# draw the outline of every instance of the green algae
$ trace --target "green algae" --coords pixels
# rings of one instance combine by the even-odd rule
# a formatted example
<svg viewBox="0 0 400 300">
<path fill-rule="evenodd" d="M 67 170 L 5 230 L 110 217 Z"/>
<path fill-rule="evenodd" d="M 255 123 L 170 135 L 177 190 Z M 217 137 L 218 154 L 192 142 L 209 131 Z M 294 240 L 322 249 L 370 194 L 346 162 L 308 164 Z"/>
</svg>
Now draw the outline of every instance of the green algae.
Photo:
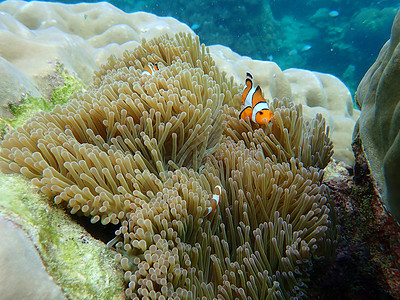
<svg viewBox="0 0 400 300">
<path fill-rule="evenodd" d="M 59 63 L 55 63 L 55 72 L 58 78 L 57 83 L 53 90 L 49 99 L 41 97 L 34 97 L 28 94 L 24 97 L 23 97 L 19 103 L 9 105 L 9 109 L 14 117 L 10 119 L 4 118 L 0 118 L 0 132 L 2 136 L 11 128 L 22 126 L 34 113 L 41 111 L 50 111 L 57 105 L 62 105 L 68 102 L 71 95 L 82 90 L 85 86 L 82 81 L 65 70 L 63 64 Z"/>
<path fill-rule="evenodd" d="M 122 299 L 124 293 L 123 270 L 118 267 L 114 260 L 115 252 L 109 248 L 102 242 L 95 239 L 79 225 L 75 223 L 65 211 L 54 204 L 48 198 L 43 196 L 25 179 L 21 176 L 0 174 L 0 215 L 11 220 L 23 228 L 34 242 L 46 267 L 47 272 L 51 275 L 61 288 L 68 299 Z"/>
<path fill-rule="evenodd" d="M 50 110 L 56 105 L 62 105 L 68 102 L 70 96 L 75 93 L 80 91 L 86 87 L 79 78 L 74 76 L 70 74 L 65 70 L 63 65 L 59 63 L 56 63 L 56 72 L 60 75 L 63 80 L 63 83 L 55 87 L 51 96 L 51 104 L 52 106 Z"/>
</svg>

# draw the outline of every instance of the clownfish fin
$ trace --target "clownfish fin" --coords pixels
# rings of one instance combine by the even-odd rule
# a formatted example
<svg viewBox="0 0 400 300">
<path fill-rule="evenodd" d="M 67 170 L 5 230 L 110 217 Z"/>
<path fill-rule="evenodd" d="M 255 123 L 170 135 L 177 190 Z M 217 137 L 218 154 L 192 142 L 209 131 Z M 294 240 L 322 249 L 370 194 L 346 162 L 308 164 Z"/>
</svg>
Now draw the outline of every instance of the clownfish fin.
<svg viewBox="0 0 400 300">
<path fill-rule="evenodd" d="M 252 109 L 250 106 L 245 107 L 242 111 L 241 111 L 239 115 L 239 119 L 247 120 L 245 119 L 247 118 L 251 119 L 253 110 Z"/>
<path fill-rule="evenodd" d="M 252 75 L 250 73 L 246 73 L 246 77 L 245 81 L 246 87 L 244 91 L 243 92 L 242 97 L 242 101 L 243 105 L 246 105 L 246 99 L 250 92 L 253 87 L 253 83 L 252 79 L 253 79 Z"/>
<path fill-rule="evenodd" d="M 219 185 L 214 188 L 213 194 L 210 200 L 211 200 L 211 206 L 206 208 L 204 215 L 205 216 L 206 216 L 214 212 L 217 208 L 218 204 L 219 204 L 222 191 L 221 185 L 220 187 Z"/>
<path fill-rule="evenodd" d="M 262 92 L 260 86 L 258 85 L 253 95 L 252 102 L 253 110 L 258 103 L 262 102 L 266 102 L 266 101 L 262 95 Z"/>
</svg>

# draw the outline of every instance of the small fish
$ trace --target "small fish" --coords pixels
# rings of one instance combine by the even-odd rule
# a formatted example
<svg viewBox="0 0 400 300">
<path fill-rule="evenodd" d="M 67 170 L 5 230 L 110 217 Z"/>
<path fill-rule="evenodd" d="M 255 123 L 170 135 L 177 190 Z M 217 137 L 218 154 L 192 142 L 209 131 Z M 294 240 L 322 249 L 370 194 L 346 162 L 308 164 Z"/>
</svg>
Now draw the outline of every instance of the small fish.
<svg viewBox="0 0 400 300">
<path fill-rule="evenodd" d="M 219 185 L 214 188 L 213 194 L 211 198 L 211 206 L 206 209 L 204 216 L 206 216 L 214 212 L 216 209 L 220 201 L 221 194 L 222 190 L 221 185 L 220 187 Z"/>
<path fill-rule="evenodd" d="M 159 64 L 156 64 L 148 63 L 144 68 L 141 74 L 142 78 L 145 75 L 154 75 L 155 72 L 159 70 L 158 65 Z"/>
<path fill-rule="evenodd" d="M 193 30 L 198 30 L 196 29 L 200 28 L 200 24 L 194 23 L 190 28 Z"/>
<path fill-rule="evenodd" d="M 242 101 L 244 108 L 240 113 L 239 118 L 242 119 L 250 118 L 254 122 L 260 124 L 265 124 L 265 121 L 270 122 L 273 115 L 266 100 L 263 98 L 261 89 L 259 85 L 256 87 L 253 86 L 253 77 L 250 73 L 246 73 L 246 77 L 245 84 L 246 82 L 246 87 L 242 95 Z"/>
<path fill-rule="evenodd" d="M 329 12 L 328 15 L 333 18 L 338 17 L 339 16 L 339 12 L 335 10 L 333 10 Z"/>
<path fill-rule="evenodd" d="M 309 51 L 312 47 L 311 45 L 306 45 L 302 47 L 300 51 L 303 52 Z"/>
</svg>

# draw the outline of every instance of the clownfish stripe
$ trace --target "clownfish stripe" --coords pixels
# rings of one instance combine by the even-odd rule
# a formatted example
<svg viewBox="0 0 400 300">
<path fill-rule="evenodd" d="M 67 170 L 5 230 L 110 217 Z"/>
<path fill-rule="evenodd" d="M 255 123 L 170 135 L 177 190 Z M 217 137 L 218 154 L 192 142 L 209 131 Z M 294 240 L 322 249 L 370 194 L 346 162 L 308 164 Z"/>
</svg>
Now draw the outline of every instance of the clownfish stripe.
<svg viewBox="0 0 400 300">
<path fill-rule="evenodd" d="M 156 64 L 148 63 L 144 68 L 141 74 L 142 78 L 145 75 L 154 75 L 155 72 L 159 70 L 158 65 Z"/>
<path fill-rule="evenodd" d="M 258 102 L 253 108 L 253 113 L 254 111 L 254 110 L 259 111 L 263 109 L 268 109 L 269 111 L 269 106 L 267 102 L 265 101 L 263 102 Z"/>
<path fill-rule="evenodd" d="M 220 198 L 220 194 L 215 195 L 217 194 L 213 194 L 212 199 L 214 199 L 215 200 L 217 205 L 219 204 Z"/>
<path fill-rule="evenodd" d="M 145 70 L 143 70 L 141 74 L 141 76 L 148 75 L 152 75 L 149 71 Z"/>
<path fill-rule="evenodd" d="M 253 86 L 252 76 L 249 72 L 245 75 L 247 76 L 245 81 L 246 87 L 242 95 L 242 103 L 245 107 L 250 106 L 252 106 L 252 95 L 253 95 L 255 90 Z"/>
<path fill-rule="evenodd" d="M 264 119 L 266 119 L 268 123 L 270 121 L 273 115 L 271 111 L 267 102 L 260 102 L 253 108 L 252 117 L 252 121 L 258 123 L 258 124 L 262 124 L 265 123 Z"/>
<path fill-rule="evenodd" d="M 253 84 L 253 83 L 251 78 L 247 77 L 245 81 L 247 87 L 249 84 L 251 88 Z"/>
</svg>

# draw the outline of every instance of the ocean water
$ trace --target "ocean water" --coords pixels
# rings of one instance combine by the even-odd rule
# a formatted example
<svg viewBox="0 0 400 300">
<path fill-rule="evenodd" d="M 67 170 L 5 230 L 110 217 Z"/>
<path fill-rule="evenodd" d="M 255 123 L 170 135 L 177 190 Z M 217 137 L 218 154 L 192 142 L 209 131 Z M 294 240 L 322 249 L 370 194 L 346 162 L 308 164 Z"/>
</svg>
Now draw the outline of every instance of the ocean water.
<svg viewBox="0 0 400 300">
<path fill-rule="evenodd" d="M 293 1 L 289 0 L 201 1 L 192 0 L 160 1 L 153 0 L 143 1 L 112 0 L 108 2 L 127 12 L 142 11 L 150 12 L 160 16 L 171 16 L 187 24 L 200 36 L 200 40 L 207 45 L 220 44 L 227 46 L 239 54 L 262 60 L 271 60 L 277 63 L 283 70 L 289 68 L 301 68 L 333 74 L 341 79 L 354 92 L 361 78 L 376 58 L 383 44 L 389 39 L 391 26 L 396 12 L 400 5 L 400 0 L 365 1 L 361 0 L 303 0 Z M 81 1 L 58 1 L 65 3 L 77 3 Z"/>
</svg>

